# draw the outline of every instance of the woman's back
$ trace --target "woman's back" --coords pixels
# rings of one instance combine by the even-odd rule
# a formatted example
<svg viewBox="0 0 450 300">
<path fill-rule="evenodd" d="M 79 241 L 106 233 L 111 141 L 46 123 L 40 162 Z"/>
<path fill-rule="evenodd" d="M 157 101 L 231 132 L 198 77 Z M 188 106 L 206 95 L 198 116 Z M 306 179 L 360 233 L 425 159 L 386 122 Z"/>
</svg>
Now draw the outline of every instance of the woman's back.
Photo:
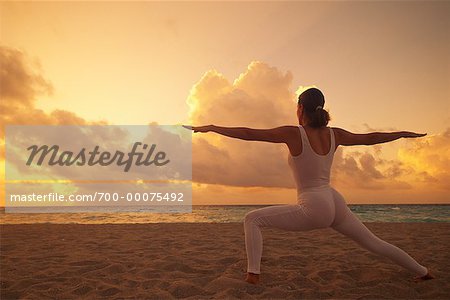
<svg viewBox="0 0 450 300">
<path fill-rule="evenodd" d="M 293 173 L 297 186 L 299 192 L 309 188 L 324 186 L 328 186 L 330 182 L 330 172 L 336 146 L 334 132 L 330 127 L 323 127 L 319 129 L 310 130 L 310 135 L 309 137 L 304 127 L 300 125 L 299 130 L 301 139 L 302 149 L 300 154 L 295 156 L 289 154 L 288 161 Z"/>
</svg>

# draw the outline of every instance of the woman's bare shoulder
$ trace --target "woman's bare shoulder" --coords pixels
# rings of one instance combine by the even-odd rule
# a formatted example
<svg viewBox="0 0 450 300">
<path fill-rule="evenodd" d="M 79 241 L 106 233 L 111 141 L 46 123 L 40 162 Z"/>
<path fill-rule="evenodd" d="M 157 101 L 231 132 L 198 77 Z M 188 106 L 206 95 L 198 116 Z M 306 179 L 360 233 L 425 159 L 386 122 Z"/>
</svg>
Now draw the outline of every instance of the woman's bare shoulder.
<svg viewBox="0 0 450 300">
<path fill-rule="evenodd" d="M 341 135 L 350 134 L 352 133 L 342 128 L 338 127 L 330 127 L 333 131 L 335 135 Z"/>
</svg>

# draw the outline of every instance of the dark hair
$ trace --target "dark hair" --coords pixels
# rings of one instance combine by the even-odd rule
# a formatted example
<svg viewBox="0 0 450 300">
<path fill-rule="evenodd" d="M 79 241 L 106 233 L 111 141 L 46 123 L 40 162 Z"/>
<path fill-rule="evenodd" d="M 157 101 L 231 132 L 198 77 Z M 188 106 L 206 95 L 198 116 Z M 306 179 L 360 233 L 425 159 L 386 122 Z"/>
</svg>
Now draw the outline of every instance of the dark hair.
<svg viewBox="0 0 450 300">
<path fill-rule="evenodd" d="M 298 105 L 303 104 L 303 111 L 306 115 L 309 121 L 310 121 L 309 125 L 312 127 L 319 127 L 326 126 L 330 120 L 329 112 L 322 108 L 325 103 L 325 99 L 323 93 L 319 89 L 315 88 L 309 88 L 300 94 L 298 98 Z"/>
</svg>

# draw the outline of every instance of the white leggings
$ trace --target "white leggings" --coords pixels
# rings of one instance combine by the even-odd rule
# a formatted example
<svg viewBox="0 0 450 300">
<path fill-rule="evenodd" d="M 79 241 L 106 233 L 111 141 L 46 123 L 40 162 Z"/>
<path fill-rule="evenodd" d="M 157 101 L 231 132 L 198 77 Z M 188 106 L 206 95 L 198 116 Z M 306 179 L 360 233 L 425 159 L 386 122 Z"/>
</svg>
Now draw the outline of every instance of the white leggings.
<svg viewBox="0 0 450 300">
<path fill-rule="evenodd" d="M 384 241 L 373 234 L 351 211 L 348 207 L 342 195 L 333 188 L 329 186 L 324 186 L 310 189 L 301 193 L 297 205 L 280 205 L 267 207 L 251 211 L 246 214 L 244 223 L 245 237 L 245 242 L 248 262 L 247 271 L 256 274 L 260 274 L 260 265 L 262 253 L 263 242 L 260 227 L 270 227 L 292 231 L 306 231 L 314 229 L 331 227 L 335 230 L 354 240 L 361 246 L 374 253 L 387 257 L 399 265 L 418 275 L 422 276 L 428 273 L 427 268 L 421 265 L 404 251 L 397 247 Z"/>
</svg>

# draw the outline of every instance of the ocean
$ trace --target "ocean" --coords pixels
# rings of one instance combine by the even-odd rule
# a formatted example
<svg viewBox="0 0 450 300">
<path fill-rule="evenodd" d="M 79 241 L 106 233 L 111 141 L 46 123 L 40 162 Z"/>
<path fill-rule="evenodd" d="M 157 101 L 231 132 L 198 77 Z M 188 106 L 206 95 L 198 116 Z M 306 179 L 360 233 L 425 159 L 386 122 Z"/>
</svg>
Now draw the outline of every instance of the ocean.
<svg viewBox="0 0 450 300">
<path fill-rule="evenodd" d="M 0 211 L 0 224 L 28 224 L 32 223 L 77 224 L 101 224 L 112 223 L 116 224 L 125 223 L 156 223 L 193 222 L 227 223 L 230 222 L 242 222 L 246 213 L 252 210 L 268 206 L 269 205 L 193 205 L 191 213 L 163 213 L 153 212 L 146 209 L 139 209 L 135 211 L 127 212 L 89 212 L 67 213 L 5 213 L 5 211 Z M 352 204 L 348 204 L 349 208 L 364 222 L 450 222 L 450 204 L 366 204 L 362 205 Z"/>
</svg>

